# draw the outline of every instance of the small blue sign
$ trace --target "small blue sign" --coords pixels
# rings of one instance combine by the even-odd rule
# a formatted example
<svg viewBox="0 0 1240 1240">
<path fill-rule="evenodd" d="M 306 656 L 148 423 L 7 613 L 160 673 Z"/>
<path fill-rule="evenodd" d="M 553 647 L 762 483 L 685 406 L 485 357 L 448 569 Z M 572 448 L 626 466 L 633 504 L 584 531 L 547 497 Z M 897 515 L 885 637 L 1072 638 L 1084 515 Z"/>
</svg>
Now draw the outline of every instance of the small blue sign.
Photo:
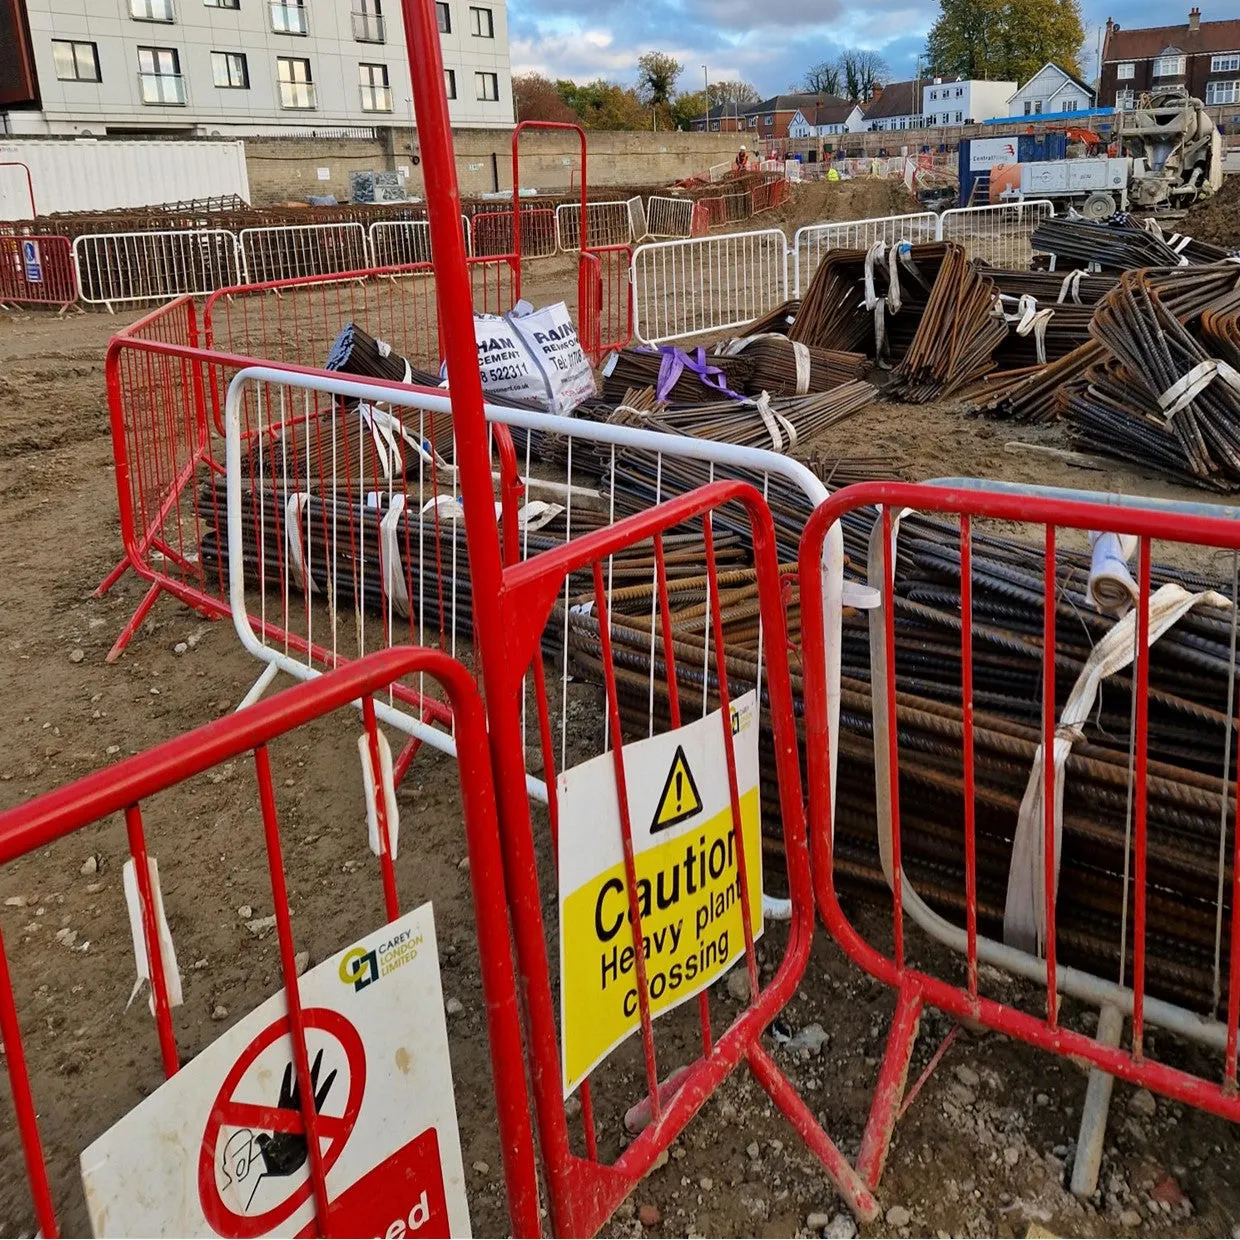
<svg viewBox="0 0 1240 1240">
<path fill-rule="evenodd" d="M 27 239 L 22 242 L 22 250 L 26 282 L 30 284 L 43 284 L 43 276 L 40 250 L 37 241 Z"/>
</svg>

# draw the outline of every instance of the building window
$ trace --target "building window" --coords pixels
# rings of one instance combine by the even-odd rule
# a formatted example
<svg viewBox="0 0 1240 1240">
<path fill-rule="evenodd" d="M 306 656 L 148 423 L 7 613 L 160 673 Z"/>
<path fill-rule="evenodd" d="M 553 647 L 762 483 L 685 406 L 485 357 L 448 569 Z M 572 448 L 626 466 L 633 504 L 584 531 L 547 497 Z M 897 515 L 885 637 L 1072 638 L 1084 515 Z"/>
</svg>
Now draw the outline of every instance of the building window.
<svg viewBox="0 0 1240 1240">
<path fill-rule="evenodd" d="M 90 42 L 81 42 L 65 40 L 52 40 L 53 56 L 57 79 L 67 81 L 85 81 L 100 82 L 101 76 L 96 43 Z"/>
<path fill-rule="evenodd" d="M 271 28 L 273 32 L 294 35 L 308 35 L 308 14 L 304 5 L 304 0 L 271 0 L 270 7 Z"/>
<path fill-rule="evenodd" d="M 317 105 L 315 89 L 312 78 L 310 61 L 306 58 L 277 57 L 277 66 L 281 108 L 293 110 L 314 110 Z"/>
<path fill-rule="evenodd" d="M 961 98 L 964 92 L 962 87 L 957 87 L 955 90 L 955 98 Z"/>
<path fill-rule="evenodd" d="M 441 0 L 435 4 L 438 24 L 438 29 L 441 34 L 450 34 L 452 30 L 450 8 L 449 4 Z"/>
<path fill-rule="evenodd" d="M 1117 80 L 1130 80 L 1134 78 L 1135 72 L 1135 66 L 1134 62 L 1118 62 L 1116 72 Z"/>
<path fill-rule="evenodd" d="M 769 114 L 763 118 L 763 123 L 767 126 L 773 126 L 774 122 L 774 118 L 773 114 Z"/>
<path fill-rule="evenodd" d="M 388 80 L 388 70 L 386 64 L 360 63 L 359 68 L 359 78 L 362 110 L 366 112 L 392 112 L 392 98 Z"/>
<path fill-rule="evenodd" d="M 938 96 L 936 90 L 931 90 L 929 93 L 929 99 L 932 101 L 936 101 Z"/>
<path fill-rule="evenodd" d="M 499 97 L 498 92 L 498 77 L 496 73 L 490 72 L 475 72 L 476 99 L 490 101 L 497 101 Z"/>
<path fill-rule="evenodd" d="M 1079 106 L 1079 100 L 1075 97 L 1066 97 L 1060 101 L 1059 111 L 1064 112 L 1073 112 L 1078 110 Z"/>
<path fill-rule="evenodd" d="M 955 115 L 955 124 L 961 124 L 963 119 L 963 113 L 960 111 L 956 111 L 954 115 Z"/>
<path fill-rule="evenodd" d="M 211 58 L 214 86 L 223 89 L 249 89 L 249 83 L 247 59 L 244 53 L 236 53 L 212 51 Z"/>
<path fill-rule="evenodd" d="M 1116 92 L 1114 108 L 1121 109 L 1131 109 L 1134 105 L 1135 96 L 1133 90 L 1129 89 Z"/>
<path fill-rule="evenodd" d="M 457 100 L 457 90 L 455 70 L 445 68 L 444 74 L 446 99 L 451 100 Z"/>
<path fill-rule="evenodd" d="M 1232 80 L 1206 82 L 1205 100 L 1206 104 L 1232 104 L 1240 101 L 1240 81 Z"/>
<path fill-rule="evenodd" d="M 1227 54 L 1213 56 L 1211 60 L 1210 72 L 1229 72 L 1240 71 L 1240 53 L 1229 53 Z"/>
<path fill-rule="evenodd" d="M 1178 54 L 1166 54 L 1154 59 L 1153 77 L 1174 77 L 1183 76 L 1185 72 L 1185 56 Z"/>
<path fill-rule="evenodd" d="M 353 0 L 352 23 L 354 40 L 359 42 L 382 43 L 386 41 L 385 21 L 382 15 L 380 0 Z"/>
<path fill-rule="evenodd" d="M 205 7 L 213 7 L 223 9 L 239 10 L 240 6 L 240 0 L 204 0 Z"/>
<path fill-rule="evenodd" d="M 1035 114 L 1041 114 L 1043 109 L 1041 100 L 1035 100 L 1034 103 L 1034 108 L 1033 110 Z"/>
<path fill-rule="evenodd" d="M 144 104 L 162 106 L 185 106 L 186 94 L 184 80 L 180 72 L 179 55 L 175 48 L 138 47 L 137 51 L 142 100 Z"/>
<path fill-rule="evenodd" d="M 172 0 L 130 0 L 130 11 L 132 19 L 143 21 L 166 22 L 170 23 L 174 21 L 173 5 Z"/>
<path fill-rule="evenodd" d="M 471 7 L 470 12 L 471 34 L 476 37 L 487 38 L 494 38 L 493 14 L 491 8 Z"/>
</svg>

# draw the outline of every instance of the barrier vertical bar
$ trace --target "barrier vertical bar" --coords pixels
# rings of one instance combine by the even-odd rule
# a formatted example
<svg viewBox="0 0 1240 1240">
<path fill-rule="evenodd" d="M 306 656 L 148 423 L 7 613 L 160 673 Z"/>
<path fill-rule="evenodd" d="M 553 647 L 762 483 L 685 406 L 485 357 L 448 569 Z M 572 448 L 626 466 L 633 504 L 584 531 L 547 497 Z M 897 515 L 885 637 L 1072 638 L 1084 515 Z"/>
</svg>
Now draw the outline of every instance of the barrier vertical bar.
<svg viewBox="0 0 1240 1240">
<path fill-rule="evenodd" d="M 1055 701 L 1056 537 L 1055 527 L 1048 522 L 1046 526 L 1044 559 L 1043 704 L 1043 876 L 1044 884 L 1047 1020 L 1052 1029 L 1056 1028 L 1058 1015 L 1056 974 L 1055 907 L 1056 850 L 1055 829 L 1055 799 L 1056 779 L 1055 756 L 1056 705 Z"/>
<path fill-rule="evenodd" d="M 1151 589 L 1151 540 L 1145 535 L 1139 542 L 1138 598 L 1136 622 L 1136 682 L 1137 706 L 1135 724 L 1134 787 L 1134 890 L 1132 1042 L 1134 1059 L 1140 1062 L 1143 1056 L 1145 977 L 1146 916 L 1147 775 L 1149 666 L 1149 628 Z"/>
<path fill-rule="evenodd" d="M 965 513 L 960 520 L 961 578 L 961 632 L 964 826 L 966 905 L 967 962 L 969 994 L 976 1000 L 978 989 L 976 892 L 977 887 L 975 825 L 976 808 L 974 731 L 973 646 L 972 549 L 970 517 Z"/>
</svg>

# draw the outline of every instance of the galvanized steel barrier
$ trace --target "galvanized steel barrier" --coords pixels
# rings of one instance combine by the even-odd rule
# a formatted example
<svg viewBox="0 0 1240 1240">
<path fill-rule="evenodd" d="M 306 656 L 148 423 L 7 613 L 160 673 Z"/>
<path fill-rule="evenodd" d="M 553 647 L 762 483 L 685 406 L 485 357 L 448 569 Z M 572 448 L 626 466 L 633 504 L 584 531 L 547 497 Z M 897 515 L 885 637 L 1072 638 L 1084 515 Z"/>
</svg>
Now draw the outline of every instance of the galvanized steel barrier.
<svg viewBox="0 0 1240 1240">
<path fill-rule="evenodd" d="M 954 241 L 964 245 L 971 258 L 981 258 L 996 268 L 1027 269 L 1033 256 L 1032 235 L 1038 224 L 1054 215 L 1054 204 L 1049 200 L 1030 199 L 1017 203 L 945 210 L 939 218 L 937 240 Z"/>
<path fill-rule="evenodd" d="M 673 198 L 653 195 L 648 198 L 646 206 L 646 235 L 655 238 L 688 238 L 693 235 L 695 202 L 686 198 Z"/>
<path fill-rule="evenodd" d="M 364 270 L 372 265 L 365 228 L 360 222 L 272 226 L 242 229 L 237 237 L 245 265 L 245 279 L 252 283 L 264 283 L 273 280 L 334 274 Z"/>
<path fill-rule="evenodd" d="M 432 259 L 430 243 L 429 224 L 426 220 L 377 221 L 368 226 L 369 266 L 384 267 L 430 263 Z M 462 225 L 465 235 L 467 254 L 472 253 L 470 218 L 462 214 Z"/>
<path fill-rule="evenodd" d="M 222 286 L 240 283 L 246 272 L 238 240 L 230 231 L 219 229 L 178 230 L 80 235 L 74 241 L 73 258 L 81 300 L 85 303 L 104 306 L 174 298 L 186 295 L 203 296 Z"/>
<path fill-rule="evenodd" d="M 740 326 L 776 307 L 790 296 L 787 240 L 781 230 L 773 229 L 643 245 L 634 250 L 632 269 L 634 297 L 634 336 L 645 343 L 657 343 Z"/>
<path fill-rule="evenodd" d="M 634 243 L 639 243 L 649 235 L 649 230 L 646 207 L 644 202 L 639 194 L 627 200 L 626 205 L 629 213 L 631 237 Z"/>
<path fill-rule="evenodd" d="M 800 545 L 807 752 L 813 870 L 818 909 L 831 934 L 855 963 L 896 991 L 896 1007 L 856 1167 L 871 1189 L 879 1182 L 901 1104 L 921 1012 L 927 1004 L 1093 1068 L 1078 1150 L 1083 1191 L 1091 1192 L 1102 1150 L 1111 1075 L 1238 1123 L 1237 1067 L 1240 1020 L 1240 838 L 1235 834 L 1234 713 L 1212 721 L 1223 742 L 1217 779 L 1201 775 L 1187 791 L 1199 813 L 1217 820 L 1217 840 L 1180 857 L 1167 845 L 1168 813 L 1176 837 L 1191 847 L 1170 789 L 1172 770 L 1148 757 L 1151 643 L 1178 617 L 1201 605 L 1213 610 L 1214 643 L 1231 649 L 1230 665 L 1216 670 L 1235 683 L 1237 617 L 1234 603 L 1217 595 L 1195 595 L 1171 580 L 1154 595 L 1151 586 L 1151 542 L 1225 550 L 1236 566 L 1240 529 L 1234 509 L 952 478 L 929 485 L 866 483 L 839 490 L 814 513 Z M 1121 767 L 1109 782 L 1124 820 L 1122 889 L 1116 895 L 1110 955 L 1118 961 L 1117 977 L 1106 978 L 1062 962 L 1075 941 L 1060 942 L 1060 819 L 1072 743 L 1085 744 L 1078 725 L 1060 722 L 1056 702 L 1056 622 L 1080 625 L 1077 603 L 1066 599 L 1057 554 L 1075 530 L 1133 536 L 1139 556 L 1132 611 L 1099 641 L 1114 635 L 1100 676 L 1132 665 L 1130 736 L 1126 786 Z M 974 624 L 973 530 L 994 519 L 1008 538 L 1014 523 L 1031 523 L 1043 533 L 1043 580 L 1027 575 L 1002 581 L 1001 589 L 1041 595 L 1041 725 L 1026 795 L 1036 832 L 1034 904 L 1041 948 L 1027 950 L 987 936 L 977 889 L 984 855 L 977 827 L 985 801 L 977 777 L 979 754 L 1004 765 L 1031 750 L 1029 729 L 996 731 L 975 721 L 974 648 L 1006 637 Z M 879 855 L 892 898 L 892 922 L 879 947 L 852 923 L 840 904 L 835 866 L 834 779 L 827 762 L 833 727 L 822 685 L 834 654 L 822 634 L 830 613 L 817 596 L 823 538 L 845 520 L 869 519 L 869 578 L 881 601 L 869 614 L 870 687 Z M 934 891 L 920 891 L 905 868 L 901 826 L 902 771 L 924 754 L 899 725 L 934 705 L 896 689 L 895 609 L 920 605 L 895 595 L 900 522 L 920 513 L 941 514 L 958 526 L 958 554 L 948 552 L 960 602 L 934 600 L 959 635 L 961 709 L 936 735 L 933 765 L 963 804 L 961 827 L 936 842 L 942 858 L 963 857 L 960 889 L 936 861 Z M 1213 931 L 1213 1001 L 1196 1008 L 1148 993 L 1147 957 L 1154 934 L 1166 934 L 1175 905 L 1160 908 L 1159 889 L 1173 866 L 1190 865 L 1204 887 L 1201 922 Z M 1192 1057 L 1156 1058 L 1145 1030 L 1154 1024 L 1198 1045 Z M 1062 1018 L 1064 996 L 1100 1010 L 1095 1032 L 1081 1032 Z M 995 971 L 1034 988 L 1025 1000 L 987 996 Z M 937 965 L 928 944 L 942 944 L 963 956 L 963 983 Z M 1161 844 L 1147 839 L 1148 809 L 1163 803 Z M 1121 883 L 1110 864 L 1089 882 Z M 1124 1019 L 1131 1021 L 1131 1045 L 1122 1046 Z"/>
<path fill-rule="evenodd" d="M 797 296 L 804 296 L 823 256 L 828 251 L 840 249 L 868 250 L 875 242 L 881 240 L 889 244 L 902 240 L 917 243 L 936 239 L 939 218 L 933 211 L 809 225 L 798 229 L 794 235 L 792 245 L 795 266 L 794 287 Z"/>
<path fill-rule="evenodd" d="M 79 291 L 71 241 L 67 237 L 51 235 L 29 236 L 0 235 L 0 305 L 56 305 L 62 312 L 79 299 Z"/>
<path fill-rule="evenodd" d="M 586 245 L 591 249 L 630 244 L 633 239 L 629 202 L 625 200 L 612 201 L 589 201 L 586 208 Z M 580 203 L 563 203 L 555 209 L 555 224 L 558 249 L 562 252 L 579 252 L 581 244 L 581 225 L 582 209 Z"/>
<path fill-rule="evenodd" d="M 182 829 L 186 819 L 160 796 L 210 774 L 214 783 L 231 773 L 233 763 L 251 758 L 255 782 L 250 809 L 269 873 L 281 988 L 287 1000 L 287 1031 L 302 1110 L 288 1131 L 310 1146 L 306 1179 L 294 1192 L 314 1210 L 310 1229 L 321 1235 L 350 1225 L 339 1188 L 328 1186 L 328 1168 L 335 1159 L 320 1152 L 319 1122 L 307 1038 L 312 1012 L 302 1003 L 297 944 L 325 940 L 304 925 L 295 939 L 288 890 L 290 880 L 302 887 L 307 876 L 286 859 L 287 833 L 276 804 L 309 775 L 276 742 L 359 701 L 372 770 L 382 769 L 378 720 L 388 712 L 385 699 L 411 677 L 436 683 L 451 705 L 459 761 L 463 827 L 475 913 L 490 1056 L 512 1234 L 541 1235 L 535 1162 L 502 857 L 484 708 L 468 671 L 438 651 L 405 647 L 380 652 L 309 684 L 298 685 L 262 704 L 218 720 L 0 814 L 0 866 L 58 844 L 115 814 L 124 816 L 141 938 L 151 986 L 154 1037 L 142 1032 L 142 1018 L 114 1028 L 118 1044 L 105 1056 L 108 1096 L 91 1104 L 86 1141 L 123 1114 L 126 1065 L 157 1056 L 165 1080 L 176 1074 L 189 1047 L 179 1045 L 172 1012 L 182 992 L 169 921 L 182 940 L 192 933 L 193 912 L 183 906 L 178 857 L 199 858 L 198 842 Z M 38 1102 L 31 1076 L 54 1074 L 43 1039 L 24 1036 L 14 989 L 29 990 L 32 981 L 20 951 L 12 958 L 0 937 L 0 1033 L 37 1231 L 44 1236 L 61 1235 L 56 1196 L 65 1207 L 71 1195 L 53 1188 L 40 1130 L 61 1121 L 62 1106 L 46 1095 Z M 387 794 L 374 797 L 376 865 L 372 899 L 359 907 L 377 929 L 409 908 L 395 863 L 396 836 L 385 807 L 395 799 L 385 779 Z M 105 987 L 122 1007 L 131 974 L 122 963 Z M 151 1089 L 151 1077 L 140 1071 L 127 1086 L 134 1105 Z M 358 924 L 346 917 L 333 951 L 357 938 Z M 69 981 L 58 972 L 40 978 L 53 997 Z M 69 1223 L 68 1234 L 86 1234 L 85 1218 Z M 367 819 L 361 797 L 349 828 Z M 118 883 L 100 901 L 121 900 Z M 163 894 L 154 852 L 162 850 Z M 163 821 L 152 838 L 151 821 Z M 189 887 L 202 876 L 191 872 Z"/>
</svg>

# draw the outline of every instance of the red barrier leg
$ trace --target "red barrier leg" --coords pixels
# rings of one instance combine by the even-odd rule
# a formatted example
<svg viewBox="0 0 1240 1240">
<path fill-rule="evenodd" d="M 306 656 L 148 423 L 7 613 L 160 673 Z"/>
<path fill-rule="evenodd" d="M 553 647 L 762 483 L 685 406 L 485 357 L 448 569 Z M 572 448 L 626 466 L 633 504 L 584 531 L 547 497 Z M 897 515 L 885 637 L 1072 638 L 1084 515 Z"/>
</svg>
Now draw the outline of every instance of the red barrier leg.
<svg viewBox="0 0 1240 1240">
<path fill-rule="evenodd" d="M 748 1052 L 748 1061 L 752 1072 L 763 1088 L 787 1118 L 810 1149 L 819 1159 L 838 1192 L 859 1221 L 869 1224 L 878 1218 L 879 1210 L 873 1194 L 819 1124 L 810 1109 L 759 1043 L 753 1043 Z"/>
<path fill-rule="evenodd" d="M 901 986 L 869 1117 L 857 1160 L 857 1171 L 866 1185 L 873 1189 L 877 1187 L 883 1171 L 895 1125 L 898 1119 L 923 1005 L 922 993 L 915 986 L 906 983 Z"/>
<path fill-rule="evenodd" d="M 94 598 L 103 598 L 108 592 L 123 576 L 130 566 L 128 558 L 124 556 L 100 583 L 92 594 Z"/>
<path fill-rule="evenodd" d="M 110 664 L 117 661 L 143 622 L 163 590 L 161 583 L 154 583 L 151 587 L 120 634 L 106 657 L 106 662 Z"/>
</svg>

